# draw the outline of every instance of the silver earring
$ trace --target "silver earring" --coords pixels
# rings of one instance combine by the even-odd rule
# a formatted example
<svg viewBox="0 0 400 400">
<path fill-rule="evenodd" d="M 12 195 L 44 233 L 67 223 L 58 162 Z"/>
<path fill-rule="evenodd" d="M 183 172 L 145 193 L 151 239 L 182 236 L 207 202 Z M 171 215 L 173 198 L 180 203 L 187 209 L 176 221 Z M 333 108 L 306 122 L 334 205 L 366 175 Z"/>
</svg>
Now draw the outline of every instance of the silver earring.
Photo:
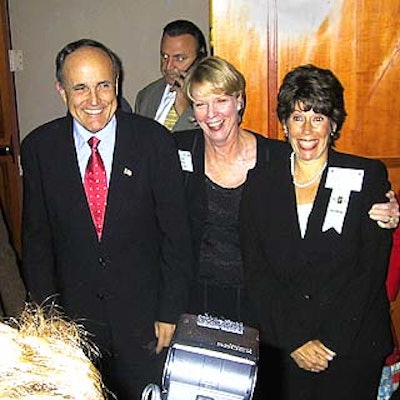
<svg viewBox="0 0 400 400">
<path fill-rule="evenodd" d="M 288 138 L 289 137 L 289 133 L 287 127 L 285 126 L 284 125 L 283 129 L 285 137 Z"/>
<path fill-rule="evenodd" d="M 331 138 L 333 138 L 336 132 L 335 130 L 332 130 L 330 133 Z"/>
</svg>

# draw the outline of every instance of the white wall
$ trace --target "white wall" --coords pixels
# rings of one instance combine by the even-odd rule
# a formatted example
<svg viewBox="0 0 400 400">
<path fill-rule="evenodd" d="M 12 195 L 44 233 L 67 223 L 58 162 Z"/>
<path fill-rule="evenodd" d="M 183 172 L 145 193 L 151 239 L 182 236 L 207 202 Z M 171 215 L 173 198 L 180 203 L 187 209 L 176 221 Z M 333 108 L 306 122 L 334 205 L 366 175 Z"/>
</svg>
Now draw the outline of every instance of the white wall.
<svg viewBox="0 0 400 400">
<path fill-rule="evenodd" d="M 15 73 L 16 95 L 21 139 L 35 127 L 65 113 L 65 107 L 54 86 L 55 80 L 55 58 L 59 50 L 67 43 L 85 37 L 101 41 L 118 54 L 122 59 L 124 70 L 124 95 L 133 107 L 136 92 L 149 82 L 159 77 L 159 45 L 162 29 L 166 23 L 176 19 L 190 19 L 209 37 L 209 0 L 25 0 L 8 0 L 12 47 L 23 52 L 23 70 Z"/>
</svg>

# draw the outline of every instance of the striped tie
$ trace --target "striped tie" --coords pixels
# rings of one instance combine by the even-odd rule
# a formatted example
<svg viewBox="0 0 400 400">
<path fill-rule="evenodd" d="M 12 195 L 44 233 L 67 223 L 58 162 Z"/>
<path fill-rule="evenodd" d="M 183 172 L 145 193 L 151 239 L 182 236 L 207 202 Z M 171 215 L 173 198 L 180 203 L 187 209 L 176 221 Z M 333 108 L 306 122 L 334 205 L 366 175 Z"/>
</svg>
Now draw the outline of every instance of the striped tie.
<svg viewBox="0 0 400 400">
<path fill-rule="evenodd" d="M 166 117 L 164 122 L 164 126 L 171 131 L 175 125 L 179 117 L 179 116 L 173 104 Z"/>
</svg>

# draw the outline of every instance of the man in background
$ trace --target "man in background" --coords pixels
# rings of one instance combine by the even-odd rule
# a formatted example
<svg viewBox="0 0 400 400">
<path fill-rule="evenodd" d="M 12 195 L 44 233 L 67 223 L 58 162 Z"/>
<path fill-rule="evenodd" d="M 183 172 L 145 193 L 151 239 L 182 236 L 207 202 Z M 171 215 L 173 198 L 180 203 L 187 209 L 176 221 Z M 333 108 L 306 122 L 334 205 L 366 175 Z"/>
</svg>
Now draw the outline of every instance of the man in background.
<svg viewBox="0 0 400 400">
<path fill-rule="evenodd" d="M 181 171 L 174 140 L 161 125 L 147 118 L 117 110 L 119 63 L 113 52 L 101 43 L 88 39 L 82 39 L 65 46 L 58 54 L 56 61 L 57 88 L 69 111 L 67 115 L 38 127 L 24 139 L 21 148 L 24 190 L 23 215 L 23 274 L 31 300 L 39 304 L 50 298 L 60 306 L 68 317 L 82 322 L 102 354 L 99 367 L 106 385 L 121 400 L 139 399 L 143 389 L 148 383 L 160 381 L 163 362 L 162 350 L 169 345 L 177 320 L 186 307 L 187 285 L 191 275 L 192 255 Z"/>
<path fill-rule="evenodd" d="M 190 21 L 186 20 L 176 20 L 169 23 L 164 27 L 160 47 L 160 69 L 163 77 L 151 83 L 139 92 L 135 102 L 135 113 L 154 119 L 166 127 L 171 131 L 177 131 L 191 129 L 194 127 L 194 119 L 191 107 L 182 90 L 183 80 L 188 70 L 199 60 L 207 55 L 207 48 L 205 38 L 200 29 Z"/>
</svg>

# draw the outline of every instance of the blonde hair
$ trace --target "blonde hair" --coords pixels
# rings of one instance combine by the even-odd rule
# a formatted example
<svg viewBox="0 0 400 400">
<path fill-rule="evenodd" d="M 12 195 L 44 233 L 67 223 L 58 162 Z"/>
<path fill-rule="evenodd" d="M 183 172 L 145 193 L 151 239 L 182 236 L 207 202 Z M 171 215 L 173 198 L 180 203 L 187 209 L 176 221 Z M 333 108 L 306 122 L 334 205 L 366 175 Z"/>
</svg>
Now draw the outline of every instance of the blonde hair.
<svg viewBox="0 0 400 400">
<path fill-rule="evenodd" d="M 100 356 L 98 349 L 90 341 L 87 333 L 82 326 L 66 319 L 53 304 L 49 309 L 31 304 L 27 304 L 19 319 L 11 319 L 7 321 L 0 322 L 0 347 L 1 351 L 0 368 L 0 399 L 40 400 L 68 399 L 103 400 L 107 398 L 107 391 L 102 381 L 101 375 L 90 359 Z"/>
<path fill-rule="evenodd" d="M 241 94 L 245 99 L 245 78 L 234 66 L 227 61 L 217 56 L 209 56 L 198 62 L 189 73 L 185 80 L 184 87 L 184 91 L 188 98 L 193 101 L 192 94 L 192 88 L 198 84 L 208 84 L 209 86 L 210 93 L 221 93 L 234 96 Z"/>
</svg>

